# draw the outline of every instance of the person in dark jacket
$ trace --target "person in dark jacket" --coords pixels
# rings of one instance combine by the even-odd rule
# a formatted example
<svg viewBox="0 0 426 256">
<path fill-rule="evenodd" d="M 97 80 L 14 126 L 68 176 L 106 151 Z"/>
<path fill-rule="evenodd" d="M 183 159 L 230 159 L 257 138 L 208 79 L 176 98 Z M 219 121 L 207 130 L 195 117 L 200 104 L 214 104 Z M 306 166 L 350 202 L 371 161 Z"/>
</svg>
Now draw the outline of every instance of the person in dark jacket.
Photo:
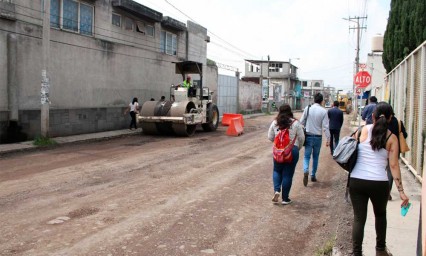
<svg viewBox="0 0 426 256">
<path fill-rule="evenodd" d="M 388 127 L 389 131 L 397 137 L 398 141 L 398 145 L 400 145 L 399 136 L 399 121 L 395 116 L 395 114 L 392 108 L 392 117 L 390 122 L 389 123 Z M 393 179 L 392 174 L 389 165 L 389 163 L 386 168 L 388 176 L 389 182 L 389 189 L 391 193 L 393 183 Z M 404 138 L 407 138 L 407 133 L 402 121 L 400 121 L 401 123 L 401 131 L 403 134 Z M 390 192 L 389 195 L 389 200 L 392 200 L 392 197 Z M 400 150 L 398 153 L 398 157 L 400 154 Z"/>
<path fill-rule="evenodd" d="M 339 102 L 334 100 L 333 104 L 333 108 L 329 109 L 328 112 L 329 123 L 330 139 L 330 146 L 331 154 L 333 155 L 335 147 L 336 147 L 339 142 L 340 132 L 341 128 L 343 124 L 344 116 L 343 118 L 343 113 L 339 108 Z"/>
<path fill-rule="evenodd" d="M 366 121 L 366 124 L 371 124 L 373 123 L 372 114 L 374 111 L 376 107 L 377 103 L 377 98 L 374 96 L 372 96 L 369 98 L 370 102 L 363 110 L 362 113 L 362 120 Z"/>
</svg>

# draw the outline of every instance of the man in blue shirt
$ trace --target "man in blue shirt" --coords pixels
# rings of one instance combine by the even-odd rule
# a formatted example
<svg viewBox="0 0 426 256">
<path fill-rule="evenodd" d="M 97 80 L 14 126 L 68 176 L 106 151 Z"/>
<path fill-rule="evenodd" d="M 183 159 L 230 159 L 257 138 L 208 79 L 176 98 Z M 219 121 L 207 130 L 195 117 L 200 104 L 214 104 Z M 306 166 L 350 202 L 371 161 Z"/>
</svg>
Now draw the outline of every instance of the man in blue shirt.
<svg viewBox="0 0 426 256">
<path fill-rule="evenodd" d="M 309 166 L 311 155 L 313 159 L 312 168 L 311 179 L 312 183 L 317 181 L 316 175 L 318 166 L 319 156 L 322 143 L 322 133 L 326 134 L 326 146 L 328 147 L 330 142 L 329 121 L 326 109 L 321 105 L 323 101 L 323 96 L 320 92 L 314 95 L 314 104 L 305 108 L 304 112 L 300 121 L 305 127 L 306 131 L 304 159 L 303 162 L 304 173 L 303 182 L 304 186 L 307 186 L 308 182 L 309 170 Z"/>
<path fill-rule="evenodd" d="M 373 124 L 372 115 L 376 107 L 377 103 L 377 98 L 374 96 L 372 96 L 368 99 L 370 99 L 370 103 L 363 109 L 362 114 L 362 120 L 366 121 L 366 124 Z"/>
<path fill-rule="evenodd" d="M 331 153 L 333 156 L 334 150 L 334 149 L 337 145 L 339 143 L 340 131 L 343 124 L 344 117 L 343 116 L 343 112 L 338 108 L 339 104 L 339 102 L 334 100 L 333 104 L 333 108 L 329 109 L 328 112 L 329 123 L 330 137 L 330 147 Z"/>
</svg>

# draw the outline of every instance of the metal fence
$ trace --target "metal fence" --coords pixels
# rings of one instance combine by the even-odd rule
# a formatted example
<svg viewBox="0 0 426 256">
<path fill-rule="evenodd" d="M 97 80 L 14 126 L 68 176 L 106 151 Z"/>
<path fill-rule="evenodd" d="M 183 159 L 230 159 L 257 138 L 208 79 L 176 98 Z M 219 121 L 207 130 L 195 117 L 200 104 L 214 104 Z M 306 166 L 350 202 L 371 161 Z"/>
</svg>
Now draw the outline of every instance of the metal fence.
<svg viewBox="0 0 426 256">
<path fill-rule="evenodd" d="M 426 41 L 408 56 L 395 68 L 386 76 L 386 84 L 383 89 L 385 92 L 381 95 L 385 95 L 385 100 L 388 100 L 393 107 L 397 118 L 403 121 L 408 134 L 407 143 L 411 149 L 409 152 L 402 154 L 403 160 L 420 181 L 426 167 L 425 153 L 426 123 Z"/>
</svg>

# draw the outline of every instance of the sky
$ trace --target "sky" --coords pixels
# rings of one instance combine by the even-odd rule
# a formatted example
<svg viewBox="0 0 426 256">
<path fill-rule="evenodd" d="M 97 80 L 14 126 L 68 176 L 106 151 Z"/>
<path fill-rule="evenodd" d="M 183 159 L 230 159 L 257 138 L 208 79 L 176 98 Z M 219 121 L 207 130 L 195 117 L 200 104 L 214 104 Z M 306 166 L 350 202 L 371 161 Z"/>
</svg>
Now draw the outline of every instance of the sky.
<svg viewBox="0 0 426 256">
<path fill-rule="evenodd" d="M 305 80 L 323 80 L 325 86 L 331 86 L 337 89 L 350 90 L 353 82 L 357 35 L 356 31 L 357 23 L 353 21 L 343 20 L 355 17 L 368 17 L 359 20 L 360 27 L 367 27 L 361 30 L 360 49 L 360 63 L 365 63 L 367 56 L 371 51 L 371 43 L 373 36 L 379 34 L 384 35 L 390 8 L 390 0 L 236 0 L 134 0 L 139 3 L 185 23 L 190 20 L 199 24 L 207 29 L 210 41 L 207 46 L 207 57 L 221 64 L 237 68 L 244 77 L 245 59 L 260 60 L 267 60 L 268 54 L 271 61 L 289 61 L 298 68 L 298 78 Z M 235 74 L 227 70 L 219 68 L 219 73 L 230 75 Z"/>
</svg>

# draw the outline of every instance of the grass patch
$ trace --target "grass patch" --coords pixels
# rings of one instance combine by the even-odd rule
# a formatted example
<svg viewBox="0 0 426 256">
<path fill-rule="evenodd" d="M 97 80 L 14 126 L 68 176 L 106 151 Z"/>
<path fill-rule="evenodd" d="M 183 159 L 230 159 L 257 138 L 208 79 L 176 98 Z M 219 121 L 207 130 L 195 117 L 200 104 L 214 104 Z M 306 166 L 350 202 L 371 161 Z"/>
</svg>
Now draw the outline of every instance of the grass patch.
<svg viewBox="0 0 426 256">
<path fill-rule="evenodd" d="M 323 247 L 317 250 L 315 254 L 317 256 L 331 256 L 333 251 L 333 249 L 335 242 L 335 238 L 328 240 Z"/>
<path fill-rule="evenodd" d="M 38 136 L 34 139 L 33 144 L 33 145 L 38 146 L 45 146 L 56 145 L 57 143 L 56 141 L 50 138 L 42 136 Z"/>
</svg>

